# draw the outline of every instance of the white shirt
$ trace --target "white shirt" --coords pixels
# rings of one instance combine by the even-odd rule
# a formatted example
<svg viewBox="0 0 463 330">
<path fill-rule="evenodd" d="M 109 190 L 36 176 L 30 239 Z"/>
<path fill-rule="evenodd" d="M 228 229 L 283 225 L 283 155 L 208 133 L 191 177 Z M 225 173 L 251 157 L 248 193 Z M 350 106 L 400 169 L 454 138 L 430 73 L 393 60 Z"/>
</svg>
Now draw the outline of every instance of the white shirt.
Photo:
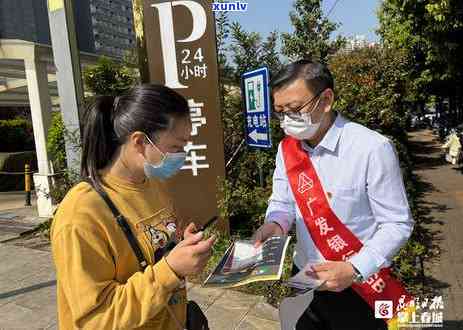
<svg viewBox="0 0 463 330">
<path fill-rule="evenodd" d="M 312 149 L 305 142 L 301 142 L 303 149 L 307 151 L 330 203 L 331 208 L 337 216 L 363 243 L 363 248 L 349 259 L 362 275 L 366 279 L 383 267 L 389 266 L 394 256 L 407 241 L 413 229 L 413 221 L 408 203 L 398 159 L 393 146 L 387 138 L 361 125 L 349 121 L 338 114 L 335 122 L 318 145 Z M 326 261 L 315 246 L 297 206 L 287 177 L 280 143 L 276 159 L 276 167 L 273 177 L 273 189 L 266 214 L 266 222 L 278 222 L 286 232 L 296 223 L 297 243 L 294 258 L 295 265 L 301 270 L 307 263 L 320 263 Z"/>
</svg>

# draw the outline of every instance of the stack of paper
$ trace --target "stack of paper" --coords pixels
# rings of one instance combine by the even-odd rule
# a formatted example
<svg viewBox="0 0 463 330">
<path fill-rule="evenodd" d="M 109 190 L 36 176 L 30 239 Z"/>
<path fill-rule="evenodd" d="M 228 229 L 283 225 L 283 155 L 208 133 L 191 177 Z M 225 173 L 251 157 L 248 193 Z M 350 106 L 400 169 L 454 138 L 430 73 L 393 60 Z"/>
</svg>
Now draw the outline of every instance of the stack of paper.
<svg viewBox="0 0 463 330">
<path fill-rule="evenodd" d="M 279 280 L 282 274 L 285 255 L 289 243 L 290 237 L 285 236 L 281 237 L 274 236 L 268 239 L 257 248 L 254 247 L 254 242 L 242 240 L 234 242 L 228 249 L 214 270 L 204 282 L 204 286 L 210 286 L 226 288 L 227 287 L 234 287 L 258 281 L 271 281 Z"/>
<path fill-rule="evenodd" d="M 285 282 L 286 285 L 294 288 L 302 290 L 312 288 L 316 289 L 320 287 L 324 282 L 321 280 L 313 277 L 306 273 L 311 270 L 313 265 L 312 264 L 308 264 L 294 276 L 289 279 Z"/>
</svg>

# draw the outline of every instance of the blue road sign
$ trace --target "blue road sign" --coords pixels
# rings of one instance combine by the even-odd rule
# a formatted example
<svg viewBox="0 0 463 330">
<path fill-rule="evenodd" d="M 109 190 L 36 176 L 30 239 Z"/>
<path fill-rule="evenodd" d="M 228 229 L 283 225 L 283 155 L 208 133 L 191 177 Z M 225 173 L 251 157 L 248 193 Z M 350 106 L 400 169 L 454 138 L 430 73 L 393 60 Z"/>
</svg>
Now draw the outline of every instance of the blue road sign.
<svg viewBox="0 0 463 330">
<path fill-rule="evenodd" d="M 244 104 L 245 108 L 246 143 L 250 146 L 260 148 L 268 148 L 272 147 L 270 129 L 270 98 L 268 84 L 269 78 L 268 69 L 264 67 L 256 70 L 244 73 L 241 78 L 242 84 L 242 94 L 245 100 Z"/>
</svg>

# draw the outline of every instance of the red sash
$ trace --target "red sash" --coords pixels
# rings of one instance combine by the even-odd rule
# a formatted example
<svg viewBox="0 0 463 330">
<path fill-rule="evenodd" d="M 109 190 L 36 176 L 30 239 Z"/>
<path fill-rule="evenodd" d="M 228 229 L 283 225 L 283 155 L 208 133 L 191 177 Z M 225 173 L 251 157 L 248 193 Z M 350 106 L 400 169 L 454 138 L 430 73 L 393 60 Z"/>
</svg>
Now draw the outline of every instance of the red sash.
<svg viewBox="0 0 463 330">
<path fill-rule="evenodd" d="M 292 191 L 307 228 L 316 246 L 327 261 L 344 261 L 354 254 L 360 251 L 363 245 L 361 241 L 343 224 L 331 209 L 321 184 L 307 152 L 303 150 L 300 141 L 287 136 L 282 143 L 283 156 L 287 174 Z M 361 284 L 353 284 L 352 288 L 374 309 L 376 300 L 385 300 L 393 302 L 393 314 L 404 307 L 404 304 L 411 300 L 411 296 L 397 279 L 392 277 L 390 268 L 384 268 L 372 276 L 365 282 Z"/>
</svg>

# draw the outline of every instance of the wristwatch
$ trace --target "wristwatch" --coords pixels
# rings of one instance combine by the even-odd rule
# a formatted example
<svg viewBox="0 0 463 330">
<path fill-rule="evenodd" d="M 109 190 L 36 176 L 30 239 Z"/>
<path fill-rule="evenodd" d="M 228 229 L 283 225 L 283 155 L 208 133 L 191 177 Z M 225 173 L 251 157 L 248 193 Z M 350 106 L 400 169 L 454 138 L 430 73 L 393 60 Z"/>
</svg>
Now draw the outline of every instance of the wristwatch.
<svg viewBox="0 0 463 330">
<path fill-rule="evenodd" d="M 355 266 L 352 265 L 353 269 L 354 269 L 353 282 L 357 284 L 360 284 L 364 282 L 364 279 L 362 275 Z"/>
</svg>

